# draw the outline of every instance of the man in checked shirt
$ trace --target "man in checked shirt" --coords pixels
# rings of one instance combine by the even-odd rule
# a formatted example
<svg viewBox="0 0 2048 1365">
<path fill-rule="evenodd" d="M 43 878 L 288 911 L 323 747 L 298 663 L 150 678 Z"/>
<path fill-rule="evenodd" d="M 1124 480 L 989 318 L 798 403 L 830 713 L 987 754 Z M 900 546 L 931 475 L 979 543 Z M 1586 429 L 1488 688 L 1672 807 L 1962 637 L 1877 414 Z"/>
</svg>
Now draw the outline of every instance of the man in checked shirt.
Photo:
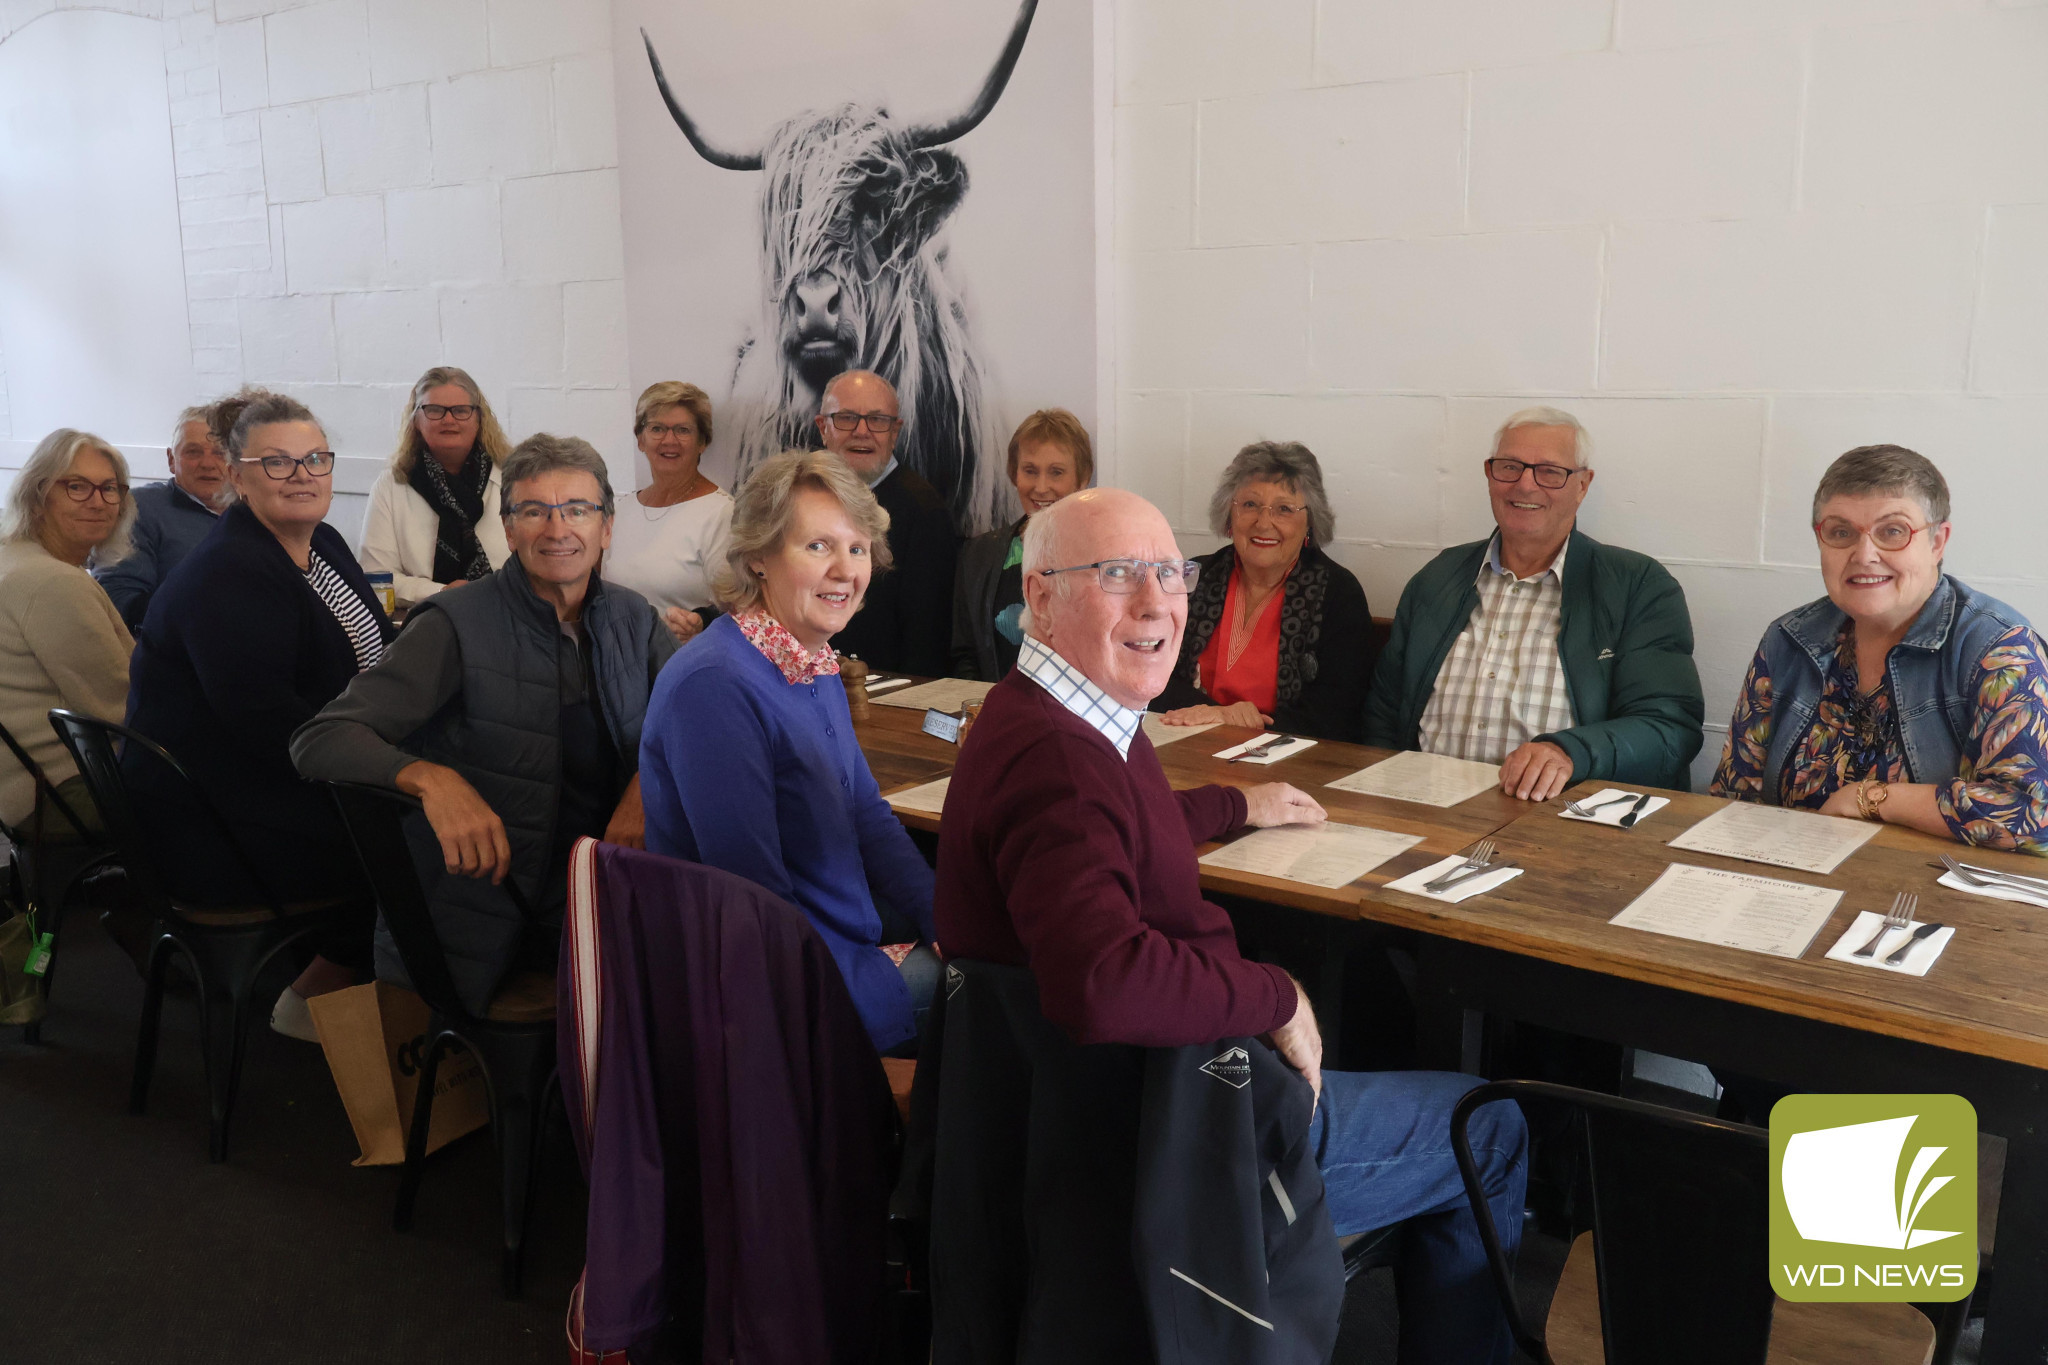
<svg viewBox="0 0 2048 1365">
<path fill-rule="evenodd" d="M 1590 437 L 1575 417 L 1556 408 L 1534 407 L 1512 414 L 1498 431 L 1483 469 L 1498 530 L 1487 540 L 1447 549 L 1415 575 L 1403 592 L 1366 707 L 1364 741 L 1374 746 L 1425 751 L 1502 765 L 1502 791 L 1525 800 L 1547 801 L 1576 781 L 1593 779 L 1685 789 L 1690 761 L 1702 746 L 1703 698 L 1692 655 L 1693 634 L 1682 589 L 1663 567 L 1647 555 L 1603 544 L 1575 529 L 1576 515 L 1594 480 Z"/>
</svg>

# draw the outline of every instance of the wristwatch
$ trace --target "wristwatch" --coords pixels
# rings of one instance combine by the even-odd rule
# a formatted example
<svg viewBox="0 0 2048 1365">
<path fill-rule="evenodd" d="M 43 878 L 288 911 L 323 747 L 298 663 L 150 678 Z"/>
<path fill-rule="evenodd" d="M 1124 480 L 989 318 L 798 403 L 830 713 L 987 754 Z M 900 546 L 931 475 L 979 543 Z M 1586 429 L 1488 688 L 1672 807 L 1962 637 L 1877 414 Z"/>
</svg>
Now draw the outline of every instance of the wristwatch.
<svg viewBox="0 0 2048 1365">
<path fill-rule="evenodd" d="M 1866 779 L 1857 787 L 1857 801 L 1862 818 L 1868 821 L 1882 822 L 1881 807 L 1889 797 L 1889 787 L 1886 782 L 1876 779 Z"/>
</svg>

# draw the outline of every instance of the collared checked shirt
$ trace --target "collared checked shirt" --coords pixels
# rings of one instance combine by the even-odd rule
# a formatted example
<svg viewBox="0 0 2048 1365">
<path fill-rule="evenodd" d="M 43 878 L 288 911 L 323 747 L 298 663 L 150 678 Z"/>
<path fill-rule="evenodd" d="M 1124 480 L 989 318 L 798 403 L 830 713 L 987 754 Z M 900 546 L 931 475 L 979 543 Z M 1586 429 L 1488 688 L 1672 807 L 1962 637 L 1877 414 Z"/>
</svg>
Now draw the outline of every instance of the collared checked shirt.
<svg viewBox="0 0 2048 1365">
<path fill-rule="evenodd" d="M 1513 749 L 1537 736 L 1573 727 L 1575 721 L 1557 643 L 1561 627 L 1564 548 L 1545 571 L 1521 580 L 1502 565 L 1497 534 L 1477 575 L 1478 603 L 1438 672 L 1435 688 L 1420 721 L 1420 746 L 1424 751 L 1497 764 Z"/>
<path fill-rule="evenodd" d="M 1067 708 L 1110 740 L 1123 758 L 1128 759 L 1130 745 L 1142 722 L 1143 713 L 1122 706 L 1044 643 L 1027 634 L 1020 648 L 1017 668 Z"/>
</svg>

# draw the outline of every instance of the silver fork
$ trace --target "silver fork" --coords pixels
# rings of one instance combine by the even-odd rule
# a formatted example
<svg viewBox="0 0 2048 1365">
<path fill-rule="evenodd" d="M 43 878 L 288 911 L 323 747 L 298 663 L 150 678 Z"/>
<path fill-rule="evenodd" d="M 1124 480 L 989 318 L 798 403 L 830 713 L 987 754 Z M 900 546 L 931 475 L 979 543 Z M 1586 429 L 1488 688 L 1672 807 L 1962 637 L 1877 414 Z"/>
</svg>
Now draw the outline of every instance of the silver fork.
<svg viewBox="0 0 2048 1365">
<path fill-rule="evenodd" d="M 1910 923 L 1917 906 L 1917 895 L 1906 893 L 1898 893 L 1884 918 L 1883 924 L 1875 935 L 1864 945 L 1852 953 L 1853 957 L 1867 958 L 1872 957 L 1883 938 L 1892 931 L 1905 929 Z"/>
<path fill-rule="evenodd" d="M 1942 864 L 1962 881 L 1977 887 L 2002 887 L 2040 896 L 2048 896 L 2048 881 L 1970 867 L 1961 863 L 1950 855 L 1944 853 L 1941 858 Z"/>
<path fill-rule="evenodd" d="M 1431 892 L 1441 891 L 1448 884 L 1461 878 L 1471 872 L 1488 867 L 1497 848 L 1496 840 L 1489 838 L 1481 841 L 1466 855 L 1462 864 L 1447 871 L 1425 884 L 1424 889 Z"/>
<path fill-rule="evenodd" d="M 1292 737 L 1277 734 L 1244 750 L 1225 761 L 1231 763 L 1243 760 L 1263 756 L 1275 748 L 1292 743 Z"/>
<path fill-rule="evenodd" d="M 1610 806 L 1633 801 L 1638 798 L 1633 794 L 1623 794 L 1588 806 L 1575 801 L 1567 803 L 1566 809 L 1572 814 L 1583 817 L 1587 817 L 1597 810 Z"/>
</svg>

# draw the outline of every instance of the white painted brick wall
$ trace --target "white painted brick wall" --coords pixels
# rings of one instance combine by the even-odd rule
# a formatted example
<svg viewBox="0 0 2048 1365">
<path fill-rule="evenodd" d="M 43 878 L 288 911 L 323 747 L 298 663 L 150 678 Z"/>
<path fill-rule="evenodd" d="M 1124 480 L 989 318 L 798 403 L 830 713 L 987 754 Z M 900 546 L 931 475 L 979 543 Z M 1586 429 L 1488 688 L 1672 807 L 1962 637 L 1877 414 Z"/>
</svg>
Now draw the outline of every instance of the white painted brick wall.
<svg viewBox="0 0 2048 1365">
<path fill-rule="evenodd" d="M 2048 621 L 2048 577 L 2036 525 L 2048 495 L 2048 46 L 2048 6 L 1976 0 L 1211 0 L 1115 0 L 1113 397 L 1105 400 L 1107 476 L 1158 501 L 1192 550 L 1214 545 L 1205 517 L 1216 474 L 1252 438 L 1299 438 L 1320 454 L 1339 519 L 1335 553 L 1360 573 L 1376 611 L 1390 614 L 1407 577 L 1435 551 L 1491 529 L 1479 463 L 1497 421 L 1518 406 L 1551 401 L 1578 412 L 1598 437 L 1598 475 L 1583 518 L 1589 532 L 1660 555 L 1688 589 L 1708 696 L 1710 764 L 1743 670 L 1768 619 L 1821 593 L 1808 518 L 1818 472 L 1845 448 L 1888 439 L 1918 448 L 1942 465 L 1956 496 L 1951 565 L 1987 590 Z"/>
</svg>

